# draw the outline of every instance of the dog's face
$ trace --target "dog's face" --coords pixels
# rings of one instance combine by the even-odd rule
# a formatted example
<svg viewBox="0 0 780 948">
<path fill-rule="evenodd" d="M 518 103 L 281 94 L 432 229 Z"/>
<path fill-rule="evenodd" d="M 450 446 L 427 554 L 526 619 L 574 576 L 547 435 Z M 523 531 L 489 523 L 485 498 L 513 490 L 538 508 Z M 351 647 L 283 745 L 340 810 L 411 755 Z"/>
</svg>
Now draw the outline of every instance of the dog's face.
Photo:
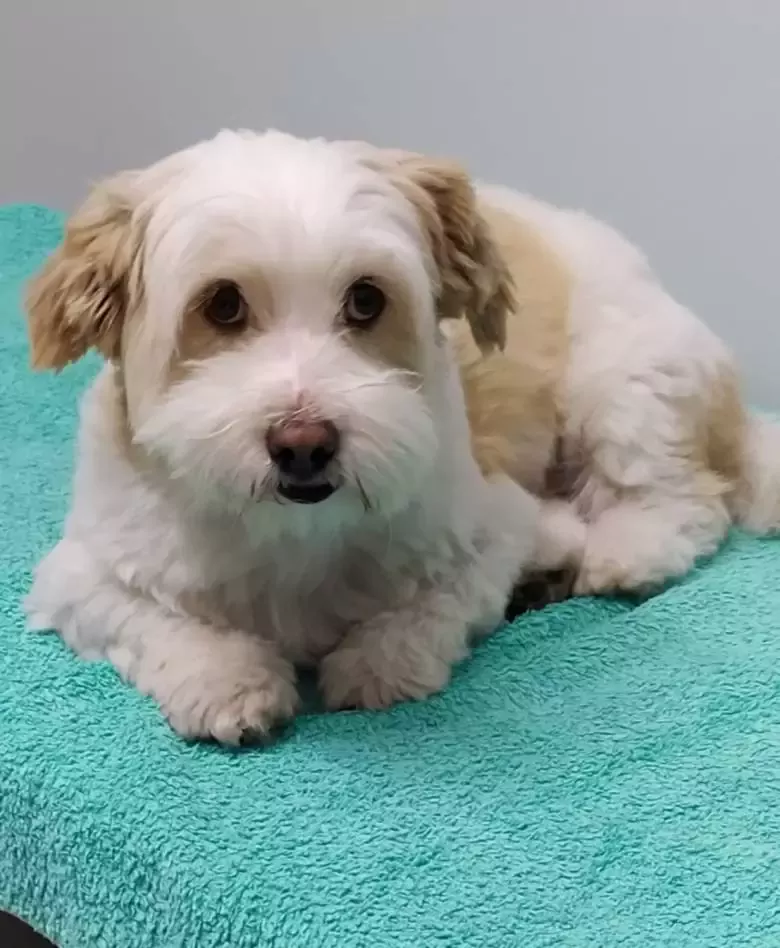
<svg viewBox="0 0 780 948">
<path fill-rule="evenodd" d="M 469 180 L 457 168 L 355 144 L 300 140 L 274 133 L 224 133 L 141 172 L 126 173 L 98 188 L 69 224 L 63 244 L 33 283 L 28 304 L 34 365 L 57 369 L 94 347 L 120 366 L 132 439 L 208 501 L 243 506 L 275 500 L 317 505 L 338 494 L 344 501 L 387 510 L 409 503 L 434 460 L 439 436 L 432 390 L 441 365 L 440 318 L 467 315 L 482 346 L 501 344 L 509 279 L 483 227 Z"/>
</svg>

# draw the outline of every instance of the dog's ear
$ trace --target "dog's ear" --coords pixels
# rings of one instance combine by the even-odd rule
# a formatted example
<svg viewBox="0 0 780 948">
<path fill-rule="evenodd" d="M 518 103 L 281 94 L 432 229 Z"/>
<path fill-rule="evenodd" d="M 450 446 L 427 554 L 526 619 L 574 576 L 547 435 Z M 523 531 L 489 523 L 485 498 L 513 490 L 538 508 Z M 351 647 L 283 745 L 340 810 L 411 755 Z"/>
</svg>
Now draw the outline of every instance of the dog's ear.
<svg viewBox="0 0 780 948">
<path fill-rule="evenodd" d="M 440 318 L 467 318 L 475 341 L 483 351 L 503 347 L 506 339 L 506 319 L 514 304 L 512 278 L 502 254 L 479 210 L 477 196 L 468 174 L 457 164 L 407 153 L 387 152 L 386 157 L 394 168 L 393 176 L 397 185 L 415 206 L 428 235 L 440 276 L 439 311 Z"/>
<path fill-rule="evenodd" d="M 95 348 L 109 360 L 118 357 L 122 323 L 126 311 L 140 287 L 140 254 L 143 228 L 133 215 L 137 204 L 136 172 L 127 172 L 95 187 L 88 199 L 67 223 L 63 241 L 31 282 L 27 296 L 28 327 L 33 368 L 58 370 L 82 357 L 91 348 Z"/>
</svg>

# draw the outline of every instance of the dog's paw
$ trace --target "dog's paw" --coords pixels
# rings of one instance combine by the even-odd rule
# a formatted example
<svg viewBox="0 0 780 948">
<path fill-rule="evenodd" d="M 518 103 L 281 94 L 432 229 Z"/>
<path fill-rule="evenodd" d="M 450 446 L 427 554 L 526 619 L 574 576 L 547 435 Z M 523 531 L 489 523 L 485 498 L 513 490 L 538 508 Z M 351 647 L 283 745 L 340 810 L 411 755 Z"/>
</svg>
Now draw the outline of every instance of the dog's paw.
<svg viewBox="0 0 780 948">
<path fill-rule="evenodd" d="M 241 745 L 268 740 L 275 728 L 294 716 L 298 706 L 298 693 L 292 681 L 279 674 L 261 668 L 246 671 L 242 676 L 221 675 L 217 672 L 195 675 L 182 681 L 160 705 L 173 729 L 187 739 L 214 740 L 225 745 Z"/>
<path fill-rule="evenodd" d="M 692 543 L 685 538 L 655 525 L 649 517 L 645 521 L 638 518 L 624 530 L 618 529 L 623 525 L 617 518 L 591 528 L 579 572 L 574 587 L 575 595 L 595 595 L 615 593 L 630 593 L 642 596 L 649 595 L 661 588 L 666 581 L 683 575 L 692 567 L 696 552 Z"/>
<path fill-rule="evenodd" d="M 293 666 L 280 656 L 274 646 L 260 637 L 233 629 L 217 629 L 194 619 L 187 623 L 179 621 L 168 626 L 151 625 L 149 635 L 128 647 L 116 646 L 106 653 L 122 676 L 134 682 L 141 692 L 154 698 L 174 730 L 184 738 L 211 740 L 230 745 L 238 745 L 268 739 L 275 727 L 294 716 L 299 702 Z"/>
<path fill-rule="evenodd" d="M 627 566 L 617 555 L 606 553 L 599 556 L 587 556 L 584 560 L 574 585 L 574 592 L 576 596 L 604 595 L 626 591 L 632 591 L 638 588 L 638 584 L 631 568 Z"/>
<path fill-rule="evenodd" d="M 345 644 L 324 658 L 320 667 L 320 685 L 326 706 L 331 710 L 348 709 L 383 709 L 402 701 L 423 699 L 443 689 L 450 679 L 450 665 L 430 655 L 413 655 L 403 649 L 384 655 L 381 646 L 374 648 L 367 642 L 352 646 Z"/>
</svg>

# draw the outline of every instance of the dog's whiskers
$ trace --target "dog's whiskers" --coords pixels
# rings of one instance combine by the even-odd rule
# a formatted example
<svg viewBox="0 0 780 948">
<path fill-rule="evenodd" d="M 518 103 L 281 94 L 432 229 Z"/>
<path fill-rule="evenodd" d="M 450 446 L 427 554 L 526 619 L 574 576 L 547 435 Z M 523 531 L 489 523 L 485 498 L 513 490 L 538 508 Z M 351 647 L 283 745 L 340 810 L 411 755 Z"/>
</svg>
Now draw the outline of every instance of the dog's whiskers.
<svg viewBox="0 0 780 948">
<path fill-rule="evenodd" d="M 252 480 L 250 486 L 250 495 L 252 499 L 257 500 L 263 499 L 265 495 L 269 495 L 276 499 L 276 493 L 273 487 L 271 474 L 269 470 L 262 478 Z"/>
<path fill-rule="evenodd" d="M 355 479 L 356 485 L 360 494 L 365 513 L 372 509 L 372 504 L 368 495 L 359 477 L 356 474 Z"/>
<path fill-rule="evenodd" d="M 375 388 L 382 388 L 393 382 L 403 379 L 416 382 L 417 386 L 416 391 L 421 385 L 421 379 L 419 373 L 409 370 L 399 370 L 389 372 L 383 377 L 376 379 L 361 379 L 352 384 L 342 386 L 336 394 L 341 395 L 363 390 Z"/>
<path fill-rule="evenodd" d="M 237 423 L 236 420 L 230 420 L 220 427 L 201 434 L 192 436 L 194 439 L 202 441 L 209 441 L 227 434 L 235 428 Z"/>
</svg>

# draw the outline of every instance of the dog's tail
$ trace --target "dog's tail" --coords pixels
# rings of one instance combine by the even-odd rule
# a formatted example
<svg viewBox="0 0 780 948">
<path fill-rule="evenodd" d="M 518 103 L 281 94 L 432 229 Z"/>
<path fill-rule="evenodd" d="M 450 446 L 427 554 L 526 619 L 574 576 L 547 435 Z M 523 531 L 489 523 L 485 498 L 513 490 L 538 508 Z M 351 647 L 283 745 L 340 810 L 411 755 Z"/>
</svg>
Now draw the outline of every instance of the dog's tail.
<svg viewBox="0 0 780 948">
<path fill-rule="evenodd" d="M 760 534 L 780 533 L 780 423 L 769 418 L 757 415 L 749 417 L 747 435 L 744 443 L 741 475 L 734 498 L 734 511 L 736 521 L 749 531 Z"/>
</svg>

